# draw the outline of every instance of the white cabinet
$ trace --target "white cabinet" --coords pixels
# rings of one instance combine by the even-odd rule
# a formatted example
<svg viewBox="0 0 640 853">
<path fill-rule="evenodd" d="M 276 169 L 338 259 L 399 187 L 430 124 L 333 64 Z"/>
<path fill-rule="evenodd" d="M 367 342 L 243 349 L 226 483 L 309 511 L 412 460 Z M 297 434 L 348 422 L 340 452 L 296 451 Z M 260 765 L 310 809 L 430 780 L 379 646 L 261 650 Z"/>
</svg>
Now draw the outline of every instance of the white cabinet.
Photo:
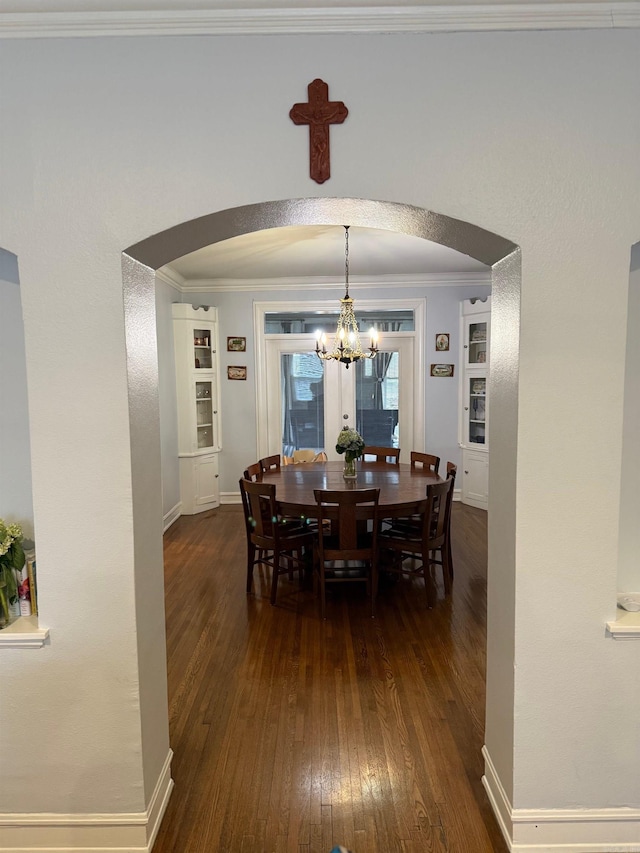
<svg viewBox="0 0 640 853">
<path fill-rule="evenodd" d="M 219 506 L 219 482 L 218 453 L 221 448 L 219 421 L 219 381 L 217 309 L 209 306 L 194 306 L 187 304 L 172 305 L 178 418 L 178 448 L 182 513 L 193 514 Z"/>
<path fill-rule="evenodd" d="M 462 471 L 461 484 L 462 502 L 487 510 L 488 504 L 489 425 L 490 298 L 483 300 L 466 300 L 461 303 L 461 332 L 462 350 L 461 354 L 459 440 L 462 451 Z"/>
</svg>

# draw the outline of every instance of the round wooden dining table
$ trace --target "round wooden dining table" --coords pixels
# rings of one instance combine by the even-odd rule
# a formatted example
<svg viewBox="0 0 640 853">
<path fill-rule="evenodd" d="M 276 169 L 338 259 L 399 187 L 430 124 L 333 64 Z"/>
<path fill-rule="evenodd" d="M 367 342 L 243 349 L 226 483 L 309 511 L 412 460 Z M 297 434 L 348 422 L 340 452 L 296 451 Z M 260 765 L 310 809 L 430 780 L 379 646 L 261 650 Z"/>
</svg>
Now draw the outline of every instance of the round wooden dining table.
<svg viewBox="0 0 640 853">
<path fill-rule="evenodd" d="M 444 482 L 439 475 L 421 467 L 414 468 L 409 464 L 357 460 L 357 480 L 344 480 L 343 475 L 343 461 L 318 462 L 291 464 L 263 474 L 263 482 L 276 484 L 276 499 L 282 515 L 315 517 L 317 511 L 314 490 L 353 490 L 375 488 L 380 488 L 379 505 L 390 510 L 401 510 L 403 506 L 425 498 L 427 485 Z"/>
</svg>

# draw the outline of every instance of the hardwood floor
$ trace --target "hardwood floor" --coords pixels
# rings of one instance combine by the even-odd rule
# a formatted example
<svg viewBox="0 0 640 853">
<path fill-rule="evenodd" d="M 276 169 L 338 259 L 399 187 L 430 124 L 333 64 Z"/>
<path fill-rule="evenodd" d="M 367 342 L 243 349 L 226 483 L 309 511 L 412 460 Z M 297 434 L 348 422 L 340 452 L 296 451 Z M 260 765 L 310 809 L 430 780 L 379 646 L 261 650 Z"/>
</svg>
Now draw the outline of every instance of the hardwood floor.
<svg viewBox="0 0 640 853">
<path fill-rule="evenodd" d="M 485 685 L 486 513 L 455 503 L 453 521 L 455 579 L 451 598 L 445 599 L 440 575 L 437 606 L 429 612 L 418 580 L 404 579 L 380 589 L 377 618 L 372 620 L 362 584 L 339 586 L 327 601 L 327 621 L 322 622 L 314 593 L 281 577 L 276 608 L 269 605 L 269 577 L 256 570 L 254 595 L 245 595 L 246 549 L 242 508 L 227 506 L 202 515 L 181 517 L 165 535 L 165 556 L 170 730 L 175 786 L 153 853 L 327 853 L 338 843 L 357 853 L 506 853 L 506 848 L 481 783 Z"/>
</svg>

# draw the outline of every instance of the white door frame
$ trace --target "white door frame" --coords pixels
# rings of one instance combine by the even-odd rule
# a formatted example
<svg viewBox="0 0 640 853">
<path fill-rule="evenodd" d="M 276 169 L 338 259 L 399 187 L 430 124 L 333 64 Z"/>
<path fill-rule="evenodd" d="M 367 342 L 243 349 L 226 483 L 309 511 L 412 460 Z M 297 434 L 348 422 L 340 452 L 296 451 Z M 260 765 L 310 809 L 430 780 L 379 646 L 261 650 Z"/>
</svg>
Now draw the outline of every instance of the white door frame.
<svg viewBox="0 0 640 853">
<path fill-rule="evenodd" d="M 275 417 L 279 418 L 279 400 L 267 400 L 268 361 L 267 356 L 267 337 L 264 332 L 265 314 L 269 312 L 284 313 L 289 312 L 336 311 L 336 300 L 329 301 L 279 302 L 254 302 L 254 333 L 256 361 L 257 458 L 281 452 L 279 433 L 275 428 Z M 387 332 L 384 337 L 391 342 L 394 338 L 398 341 L 411 336 L 414 340 L 413 375 L 413 422 L 414 450 L 424 446 L 425 402 L 425 354 L 426 298 L 414 299 L 358 300 L 358 308 L 362 311 L 379 310 L 413 310 L 415 332 Z M 287 340 L 296 345 L 295 351 L 300 351 L 300 343 L 311 351 L 315 349 L 315 337 L 313 333 L 304 335 L 268 335 L 269 339 Z M 278 434 L 277 447 L 274 437 Z"/>
</svg>

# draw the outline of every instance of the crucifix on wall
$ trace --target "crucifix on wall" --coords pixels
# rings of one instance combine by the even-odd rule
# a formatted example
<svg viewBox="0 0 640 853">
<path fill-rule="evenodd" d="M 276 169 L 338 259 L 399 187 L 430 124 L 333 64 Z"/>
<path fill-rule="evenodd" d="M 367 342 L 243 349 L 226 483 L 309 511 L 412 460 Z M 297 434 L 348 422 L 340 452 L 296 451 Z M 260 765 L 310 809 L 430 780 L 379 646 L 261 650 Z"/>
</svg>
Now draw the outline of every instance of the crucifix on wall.
<svg viewBox="0 0 640 853">
<path fill-rule="evenodd" d="M 329 130 L 331 124 L 343 123 L 348 114 L 348 110 L 342 101 L 329 101 L 328 86 L 323 80 L 317 78 L 308 85 L 308 102 L 294 104 L 289 114 L 294 123 L 300 125 L 309 124 L 310 162 L 310 177 L 318 183 L 324 183 L 330 176 L 330 163 Z"/>
</svg>

